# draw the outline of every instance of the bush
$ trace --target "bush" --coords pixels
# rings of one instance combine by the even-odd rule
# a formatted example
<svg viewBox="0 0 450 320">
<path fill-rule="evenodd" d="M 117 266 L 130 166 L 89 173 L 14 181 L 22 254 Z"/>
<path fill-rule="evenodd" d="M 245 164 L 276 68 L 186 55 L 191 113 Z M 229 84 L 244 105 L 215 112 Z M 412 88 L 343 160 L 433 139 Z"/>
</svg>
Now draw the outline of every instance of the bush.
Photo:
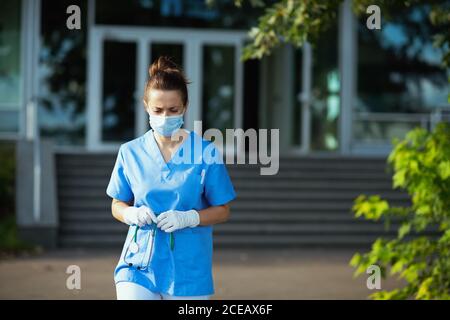
<svg viewBox="0 0 450 320">
<path fill-rule="evenodd" d="M 14 213 L 14 205 L 15 197 L 14 199 L 15 177 L 15 152 L 14 145 L 10 143 L 1 143 L 0 146 L 0 209 L 0 219 L 6 216 Z"/>
<path fill-rule="evenodd" d="M 355 201 L 353 209 L 356 217 L 363 217 L 368 220 L 378 221 L 382 217 L 388 224 L 393 219 L 399 219 L 400 223 L 396 238 L 390 240 L 382 238 L 377 239 L 373 244 L 370 252 L 363 254 L 356 253 L 349 264 L 356 268 L 355 276 L 365 272 L 369 265 L 378 265 L 384 278 L 388 267 L 391 275 L 398 274 L 400 278 L 407 280 L 405 286 L 391 291 L 379 291 L 369 296 L 374 299 L 450 299 L 450 125 L 446 123 L 439 123 L 431 133 L 421 128 L 415 129 L 409 132 L 403 141 L 394 140 L 394 148 L 388 158 L 388 162 L 394 170 L 393 181 L 393 187 L 406 190 L 411 198 L 411 207 L 393 207 L 386 201 L 377 196 L 369 196 L 361 195 Z M 430 230 L 434 231 L 430 236 Z"/>
<path fill-rule="evenodd" d="M 0 259 L 6 254 L 14 254 L 18 253 L 22 251 L 33 251 L 37 248 L 19 239 L 14 215 L 10 215 L 1 219 L 0 220 Z"/>
<path fill-rule="evenodd" d="M 0 223 L 0 259 L 6 254 L 15 253 L 22 251 L 34 250 L 34 247 L 22 241 L 18 237 L 17 228 L 15 220 L 15 148 L 13 143 L 1 143 L 0 146 Z"/>
</svg>

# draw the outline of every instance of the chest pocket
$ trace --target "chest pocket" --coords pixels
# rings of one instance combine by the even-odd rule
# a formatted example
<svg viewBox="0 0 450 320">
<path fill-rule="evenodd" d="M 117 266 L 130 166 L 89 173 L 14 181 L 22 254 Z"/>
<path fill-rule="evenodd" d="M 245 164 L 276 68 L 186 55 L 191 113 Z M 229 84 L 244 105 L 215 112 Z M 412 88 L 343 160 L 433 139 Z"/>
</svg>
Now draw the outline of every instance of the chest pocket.
<svg viewBox="0 0 450 320">
<path fill-rule="evenodd" d="M 182 203 L 185 210 L 196 209 L 201 202 L 202 195 L 204 192 L 204 180 L 201 173 L 202 171 L 200 167 L 194 167 L 193 169 L 185 172 L 182 176 L 179 191 L 180 189 L 180 200 Z"/>
</svg>

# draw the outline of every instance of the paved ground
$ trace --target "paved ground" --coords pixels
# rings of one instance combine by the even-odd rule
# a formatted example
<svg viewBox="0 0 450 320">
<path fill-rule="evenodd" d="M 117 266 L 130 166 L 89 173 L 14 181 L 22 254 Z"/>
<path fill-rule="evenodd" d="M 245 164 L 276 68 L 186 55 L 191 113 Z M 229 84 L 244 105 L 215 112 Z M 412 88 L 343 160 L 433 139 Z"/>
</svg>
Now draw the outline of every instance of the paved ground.
<svg viewBox="0 0 450 320">
<path fill-rule="evenodd" d="M 372 292 L 366 288 L 366 275 L 353 279 L 353 269 L 347 265 L 355 250 L 336 250 L 300 249 L 278 250 L 247 250 L 217 249 L 214 253 L 214 274 L 216 293 L 212 299 L 364 299 Z M 34 256 L 0 260 L 0 299 L 115 299 L 115 292 L 112 275 L 120 251 L 101 251 L 59 250 Z M 81 269 L 81 290 L 67 290 L 66 285 L 66 270 L 69 265 L 78 265 Z M 381 281 L 382 289 L 391 289 L 398 283 L 394 278 Z"/>
</svg>

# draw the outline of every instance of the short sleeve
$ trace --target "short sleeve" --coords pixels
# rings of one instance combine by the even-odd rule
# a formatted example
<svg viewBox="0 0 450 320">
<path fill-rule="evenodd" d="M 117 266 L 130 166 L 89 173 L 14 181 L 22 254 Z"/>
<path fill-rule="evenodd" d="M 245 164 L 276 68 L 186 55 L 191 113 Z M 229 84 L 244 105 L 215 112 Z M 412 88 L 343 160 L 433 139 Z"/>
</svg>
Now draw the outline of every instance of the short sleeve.
<svg viewBox="0 0 450 320">
<path fill-rule="evenodd" d="M 128 180 L 126 176 L 125 171 L 123 153 L 122 146 L 119 150 L 117 158 L 111 176 L 106 192 L 109 197 L 123 201 L 127 202 L 133 200 L 133 194 Z"/>
<path fill-rule="evenodd" d="M 210 164 L 206 171 L 205 178 L 205 196 L 209 203 L 213 206 L 217 206 L 226 204 L 237 197 L 230 178 L 227 171 L 225 164 L 221 163 Z"/>
</svg>

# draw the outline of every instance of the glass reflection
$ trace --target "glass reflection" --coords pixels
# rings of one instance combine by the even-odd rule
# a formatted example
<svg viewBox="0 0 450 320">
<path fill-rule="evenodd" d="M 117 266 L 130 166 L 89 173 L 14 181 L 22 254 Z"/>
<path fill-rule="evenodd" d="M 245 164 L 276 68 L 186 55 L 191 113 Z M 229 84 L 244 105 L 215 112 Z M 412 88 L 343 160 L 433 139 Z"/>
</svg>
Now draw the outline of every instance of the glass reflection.
<svg viewBox="0 0 450 320">
<path fill-rule="evenodd" d="M 295 49 L 294 62 L 293 60 L 294 75 L 293 88 L 294 98 L 293 96 L 294 105 L 291 122 L 292 121 L 291 144 L 292 146 L 301 147 L 302 135 L 301 127 L 302 121 L 302 103 L 300 97 L 302 90 L 302 68 L 303 70 L 302 61 L 302 48 L 298 49 Z"/>
<path fill-rule="evenodd" d="M 383 24 L 383 28 L 379 31 L 368 30 L 365 25 L 365 21 L 360 21 L 359 25 L 358 72 L 358 98 L 355 107 L 357 111 L 378 112 L 398 112 L 407 113 L 426 112 L 435 107 L 446 103 L 448 91 L 448 85 L 446 71 L 440 66 L 442 54 L 439 49 L 433 47 L 432 35 L 437 31 L 428 20 L 430 5 L 416 5 L 410 8 L 398 8 L 394 17 L 390 20 L 386 20 Z"/>
<path fill-rule="evenodd" d="M 41 33 L 42 37 L 39 70 L 39 91 L 40 105 L 39 116 L 42 135 L 50 137 L 58 144 L 82 145 L 85 143 L 86 111 L 85 99 L 86 83 L 86 19 L 81 19 L 81 30 L 72 31 L 66 28 L 66 8 L 73 4 L 80 6 L 81 12 L 87 12 L 86 0 L 41 0 Z"/>
<path fill-rule="evenodd" d="M 20 59 L 21 55 L 20 40 L 21 40 L 20 33 L 20 14 L 21 10 L 20 1 L 4 0 L 2 3 L 2 9 L 0 12 L 0 111 L 4 110 L 19 109 L 21 89 L 20 80 Z"/>
<path fill-rule="evenodd" d="M 360 21 L 358 32 L 358 90 L 357 99 L 354 109 L 353 137 L 355 141 L 370 144 L 390 144 L 393 138 L 403 138 L 408 130 L 418 126 L 427 127 L 429 119 L 428 115 L 434 108 L 443 106 L 447 104 L 448 85 L 447 73 L 441 66 L 442 51 L 433 46 L 433 36 L 438 30 L 429 23 L 430 6 L 426 4 L 405 8 L 401 6 L 395 10 L 395 15 L 389 20 L 384 21 L 383 28 L 379 31 L 368 30 L 365 26 L 365 21 Z"/>
<path fill-rule="evenodd" d="M 134 95 L 135 91 L 136 71 L 136 44 L 124 42 L 104 41 L 103 64 L 103 87 L 102 120 L 102 140 L 106 142 L 120 142 L 130 140 L 134 138 L 135 118 L 135 100 Z"/>
<path fill-rule="evenodd" d="M 21 83 L 22 79 L 21 74 L 21 65 L 20 61 L 21 53 L 21 48 L 20 44 L 21 36 L 21 1 L 6 0 L 2 2 L 2 9 L 0 12 L 0 132 L 7 132 L 11 133 L 19 131 L 18 113 L 22 102 L 21 95 Z"/>
<path fill-rule="evenodd" d="M 340 83 L 338 69 L 338 44 L 336 30 L 338 29 L 336 24 L 326 31 L 313 46 L 312 90 L 311 115 L 311 139 L 310 146 L 312 150 L 327 151 L 337 150 L 339 148 L 338 133 L 338 121 L 340 113 Z"/>
<path fill-rule="evenodd" d="M 256 24 L 258 18 L 263 12 L 264 8 L 254 8 L 245 0 L 240 9 L 234 5 L 234 1 L 226 0 L 216 0 L 212 5 L 208 5 L 207 1 L 203 0 L 132 0 L 128 1 L 116 0 L 96 0 L 96 22 L 100 24 L 119 25 L 135 25 L 158 26 L 201 28 L 247 29 Z M 267 1 L 268 5 L 275 1 Z"/>
<path fill-rule="evenodd" d="M 210 128 L 216 128 L 220 130 L 225 134 L 225 128 L 234 128 L 233 119 L 235 86 L 234 82 L 235 56 L 235 48 L 232 46 L 223 46 L 207 45 L 203 47 L 203 95 L 202 99 L 203 113 L 203 130 Z"/>
</svg>

